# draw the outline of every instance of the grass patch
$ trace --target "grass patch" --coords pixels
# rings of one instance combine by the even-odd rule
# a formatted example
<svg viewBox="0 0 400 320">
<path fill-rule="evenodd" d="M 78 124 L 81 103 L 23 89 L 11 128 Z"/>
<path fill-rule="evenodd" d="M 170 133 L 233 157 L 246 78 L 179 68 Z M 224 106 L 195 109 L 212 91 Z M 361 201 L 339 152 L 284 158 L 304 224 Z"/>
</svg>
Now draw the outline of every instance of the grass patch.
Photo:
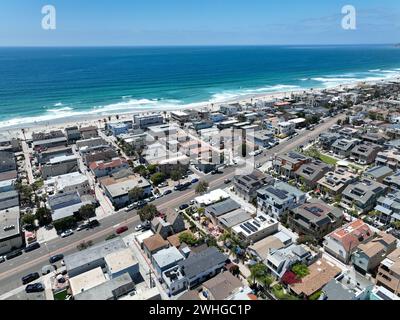
<svg viewBox="0 0 400 320">
<path fill-rule="evenodd" d="M 339 161 L 337 160 L 336 159 L 326 155 L 322 154 L 319 157 L 321 161 L 327 164 L 332 165 L 337 165 L 335 164 Z"/>
<path fill-rule="evenodd" d="M 298 298 L 290 294 L 285 292 L 283 288 L 280 284 L 276 284 L 276 285 L 272 287 L 272 291 L 275 297 L 280 300 L 298 300 Z"/>
<path fill-rule="evenodd" d="M 67 294 L 67 290 L 62 290 L 64 291 L 61 291 L 56 294 L 54 294 L 54 300 L 66 300 Z"/>
<path fill-rule="evenodd" d="M 310 296 L 309 297 L 308 299 L 311 300 L 318 300 L 322 293 L 322 291 L 318 291 L 316 292 Z"/>
</svg>

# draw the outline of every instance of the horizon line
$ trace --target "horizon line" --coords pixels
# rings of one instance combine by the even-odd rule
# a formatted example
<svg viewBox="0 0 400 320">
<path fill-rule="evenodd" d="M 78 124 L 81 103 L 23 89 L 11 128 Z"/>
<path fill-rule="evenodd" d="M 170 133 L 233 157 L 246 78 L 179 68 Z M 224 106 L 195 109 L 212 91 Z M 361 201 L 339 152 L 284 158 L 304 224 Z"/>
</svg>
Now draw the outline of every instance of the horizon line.
<svg viewBox="0 0 400 320">
<path fill-rule="evenodd" d="M 327 47 L 332 46 L 381 46 L 390 45 L 395 46 L 399 43 L 394 42 L 392 43 L 343 43 L 321 44 L 257 44 L 158 44 L 124 45 L 109 45 L 105 44 L 83 45 L 1 45 L 0 43 L 0 48 L 140 48 L 151 47 L 155 48 L 166 47 L 279 47 L 302 46 L 323 46 Z"/>
</svg>

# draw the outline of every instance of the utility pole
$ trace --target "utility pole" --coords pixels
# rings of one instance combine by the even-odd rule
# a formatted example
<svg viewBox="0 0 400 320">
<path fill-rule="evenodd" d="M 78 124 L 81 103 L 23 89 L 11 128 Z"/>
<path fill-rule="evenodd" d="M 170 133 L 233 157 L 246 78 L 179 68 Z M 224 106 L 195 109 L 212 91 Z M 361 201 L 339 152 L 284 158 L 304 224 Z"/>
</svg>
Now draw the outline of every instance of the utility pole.
<svg viewBox="0 0 400 320">
<path fill-rule="evenodd" d="M 152 272 L 151 268 L 149 268 L 149 272 L 146 274 L 149 275 L 150 288 L 151 288 L 155 287 L 153 285 Z"/>
</svg>

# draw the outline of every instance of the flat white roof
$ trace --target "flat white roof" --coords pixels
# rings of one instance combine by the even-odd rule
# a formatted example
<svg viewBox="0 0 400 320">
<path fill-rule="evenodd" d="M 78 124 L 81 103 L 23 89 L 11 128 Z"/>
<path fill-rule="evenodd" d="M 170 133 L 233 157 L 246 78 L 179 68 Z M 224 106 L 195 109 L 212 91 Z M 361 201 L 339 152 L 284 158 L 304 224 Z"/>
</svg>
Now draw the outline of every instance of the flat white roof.
<svg viewBox="0 0 400 320">
<path fill-rule="evenodd" d="M 120 271 L 124 270 L 137 264 L 138 263 L 136 259 L 133 255 L 130 249 L 126 248 L 115 252 L 113 252 L 105 256 L 105 261 L 109 269 L 112 273 L 116 273 Z"/>
<path fill-rule="evenodd" d="M 69 281 L 73 296 L 84 291 L 88 290 L 101 284 L 107 281 L 107 280 L 103 272 L 101 267 L 99 267 L 92 270 L 86 272 L 74 277 L 70 278 Z"/>
<path fill-rule="evenodd" d="M 220 200 L 226 199 L 230 197 L 228 193 L 221 189 L 216 189 L 204 195 L 197 197 L 194 199 L 198 204 L 207 206 L 208 205 L 212 204 Z"/>
</svg>

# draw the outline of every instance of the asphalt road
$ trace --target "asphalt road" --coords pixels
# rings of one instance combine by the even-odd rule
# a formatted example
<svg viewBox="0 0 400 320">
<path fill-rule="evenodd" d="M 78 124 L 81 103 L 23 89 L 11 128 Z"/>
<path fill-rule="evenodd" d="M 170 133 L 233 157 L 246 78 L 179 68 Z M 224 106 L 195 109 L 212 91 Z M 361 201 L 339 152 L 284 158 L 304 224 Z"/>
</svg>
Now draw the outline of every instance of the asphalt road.
<svg viewBox="0 0 400 320">
<path fill-rule="evenodd" d="M 32 272 L 40 272 L 43 266 L 49 264 L 48 260 L 50 256 L 61 253 L 66 255 L 77 251 L 77 246 L 83 241 L 87 241 L 91 240 L 94 244 L 104 241 L 107 236 L 114 233 L 116 228 L 123 225 L 129 226 L 129 233 L 141 222 L 136 211 L 126 212 L 123 211 L 102 219 L 99 227 L 90 230 L 77 232 L 73 235 L 67 238 L 59 238 L 49 241 L 46 245 L 42 244 L 41 248 L 29 253 L 24 253 L 20 256 L 0 264 L 0 294 L 2 294 L 19 287 L 23 276 Z M 339 118 L 343 119 L 345 115 L 338 115 L 317 126 L 314 131 L 305 131 L 290 140 L 286 141 L 256 157 L 255 158 L 255 163 L 261 163 L 270 160 L 271 156 L 292 150 L 301 145 L 305 145 L 309 140 L 317 138 L 320 133 L 328 130 Z M 180 192 L 174 192 L 153 202 L 161 212 L 167 209 L 174 209 L 183 203 L 187 203 L 195 197 L 194 186 L 188 189 Z M 224 180 L 234 178 L 236 167 L 229 167 L 224 169 L 222 174 L 212 175 L 207 175 L 204 179 L 208 181 L 210 186 L 210 190 L 217 189 L 225 185 Z"/>
</svg>

